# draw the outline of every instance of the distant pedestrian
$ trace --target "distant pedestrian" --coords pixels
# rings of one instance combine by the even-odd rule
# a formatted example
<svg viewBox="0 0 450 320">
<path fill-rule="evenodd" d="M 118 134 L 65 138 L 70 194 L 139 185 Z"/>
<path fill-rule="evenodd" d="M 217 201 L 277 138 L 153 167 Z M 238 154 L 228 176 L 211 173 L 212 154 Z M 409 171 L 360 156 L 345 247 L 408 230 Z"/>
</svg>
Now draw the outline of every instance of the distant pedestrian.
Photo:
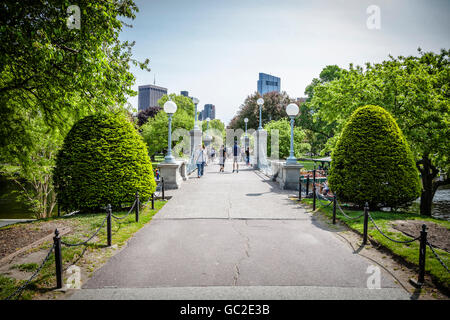
<svg viewBox="0 0 450 320">
<path fill-rule="evenodd" d="M 202 149 L 202 145 L 199 145 L 197 150 L 196 153 L 196 158 L 195 156 L 196 161 L 198 176 L 199 179 L 203 174 L 204 164 L 206 157 L 203 147 Z"/>
<path fill-rule="evenodd" d="M 214 147 L 212 147 L 211 150 L 211 162 L 214 163 L 214 159 L 215 155 L 216 152 Z"/>
<path fill-rule="evenodd" d="M 208 157 L 206 148 L 204 144 L 203 144 L 202 148 L 204 156 L 203 158 L 202 169 L 202 176 L 204 173 L 204 168 L 206 165 L 206 163 L 208 159 L 207 157 Z"/>
<path fill-rule="evenodd" d="M 245 152 L 246 156 L 246 163 L 248 167 L 250 163 L 250 154 L 248 146 Z"/>
<path fill-rule="evenodd" d="M 236 167 L 237 174 L 239 172 L 238 157 L 240 154 L 240 149 L 237 143 L 237 141 L 235 141 L 233 148 L 233 174 L 235 170 L 235 165 Z"/>
<path fill-rule="evenodd" d="M 220 168 L 219 172 L 224 172 L 224 168 L 226 157 L 226 148 L 222 145 L 219 151 L 219 162 Z"/>
</svg>

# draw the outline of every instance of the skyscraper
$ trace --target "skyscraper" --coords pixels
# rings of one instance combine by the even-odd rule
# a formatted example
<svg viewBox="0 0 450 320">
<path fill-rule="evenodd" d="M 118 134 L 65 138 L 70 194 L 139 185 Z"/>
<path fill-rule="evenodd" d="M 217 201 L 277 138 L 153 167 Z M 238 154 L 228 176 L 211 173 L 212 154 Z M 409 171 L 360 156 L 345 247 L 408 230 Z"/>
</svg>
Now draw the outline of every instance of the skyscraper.
<svg viewBox="0 0 450 320">
<path fill-rule="evenodd" d="M 138 111 L 144 110 L 150 107 L 158 106 L 157 102 L 163 95 L 167 94 L 167 88 L 160 87 L 155 85 L 144 85 L 138 87 Z"/>
<path fill-rule="evenodd" d="M 211 120 L 215 119 L 215 105 L 211 104 L 205 104 L 204 109 L 202 113 L 202 116 L 203 120 L 204 120 L 209 117 Z"/>
<path fill-rule="evenodd" d="M 259 73 L 259 79 L 257 82 L 257 90 L 260 94 L 261 96 L 265 94 L 266 93 L 274 91 L 279 92 L 280 92 L 281 84 L 281 79 L 277 77 L 267 74 L 263 73 Z"/>
<path fill-rule="evenodd" d="M 182 96 L 189 97 L 189 92 L 187 91 L 181 91 L 180 93 Z"/>
</svg>

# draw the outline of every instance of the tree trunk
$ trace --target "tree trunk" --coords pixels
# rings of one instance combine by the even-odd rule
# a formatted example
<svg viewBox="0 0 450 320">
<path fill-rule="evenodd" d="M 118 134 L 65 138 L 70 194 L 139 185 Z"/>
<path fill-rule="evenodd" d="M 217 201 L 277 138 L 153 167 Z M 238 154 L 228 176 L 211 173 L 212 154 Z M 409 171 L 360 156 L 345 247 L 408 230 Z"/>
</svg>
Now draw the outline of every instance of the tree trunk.
<svg viewBox="0 0 450 320">
<path fill-rule="evenodd" d="M 416 164 L 421 174 L 422 184 L 422 190 L 420 202 L 420 214 L 428 216 L 431 216 L 432 207 L 432 203 L 435 193 L 439 186 L 450 184 L 450 177 L 445 180 L 438 181 L 434 181 L 439 171 L 434 165 L 432 165 L 431 161 L 428 157 L 428 155 L 424 155 Z"/>
</svg>

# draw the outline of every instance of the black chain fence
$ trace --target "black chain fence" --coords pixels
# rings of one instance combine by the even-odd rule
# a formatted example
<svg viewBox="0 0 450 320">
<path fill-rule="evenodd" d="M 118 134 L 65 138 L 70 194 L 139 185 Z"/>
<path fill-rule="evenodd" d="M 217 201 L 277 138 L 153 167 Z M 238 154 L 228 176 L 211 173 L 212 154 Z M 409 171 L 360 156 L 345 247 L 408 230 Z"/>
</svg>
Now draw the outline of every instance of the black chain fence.
<svg viewBox="0 0 450 320">
<path fill-rule="evenodd" d="M 139 208 L 140 203 L 138 193 L 136 193 L 136 198 L 131 208 L 125 216 L 121 217 L 112 214 L 111 204 L 105 208 L 107 213 L 101 224 L 89 238 L 79 243 L 70 243 L 61 240 L 57 228 L 55 231 L 54 243 L 39 267 L 28 280 L 5 299 L 5 300 L 9 300 L 14 297 L 19 298 L 22 292 L 39 273 L 50 257 L 52 252 L 55 250 L 55 261 L 56 267 L 57 287 L 59 290 L 62 286 L 62 277 L 61 254 L 61 244 L 70 247 L 74 247 L 86 245 L 97 235 L 107 222 L 107 232 L 108 246 L 111 246 L 111 218 L 118 220 L 126 219 L 133 210 L 136 212 L 136 222 L 138 222 Z M 164 180 L 162 177 L 158 182 L 157 188 L 164 200 Z M 147 202 L 143 204 L 143 207 L 147 206 L 150 201 L 152 202 L 152 209 L 154 209 L 155 192 L 150 197 Z M 69 217 L 81 212 L 77 210 L 63 216 L 64 217 Z"/>
<path fill-rule="evenodd" d="M 363 214 L 353 217 L 346 214 L 339 203 L 335 194 L 333 196 L 333 200 L 322 195 L 317 187 L 315 172 L 313 169 L 313 177 L 310 181 L 309 176 L 306 180 L 306 187 L 303 187 L 302 177 L 299 178 L 299 200 L 301 200 L 302 193 L 305 191 L 306 196 L 309 196 L 309 184 L 312 179 L 313 203 L 313 210 L 315 210 L 317 201 L 325 207 L 327 207 L 333 204 L 333 224 L 335 224 L 336 216 L 336 207 L 344 217 L 350 220 L 356 220 L 364 217 L 363 234 L 363 245 L 367 244 L 368 230 L 368 223 L 369 219 L 380 234 L 387 239 L 393 242 L 401 244 L 407 244 L 416 241 L 420 241 L 419 254 L 419 272 L 418 281 L 413 283 L 415 286 L 422 286 L 424 282 L 425 267 L 426 259 L 426 247 L 428 246 L 431 250 L 433 254 L 439 262 L 446 270 L 448 272 L 450 272 L 449 268 L 442 259 L 436 252 L 431 244 L 427 240 L 426 225 L 423 225 L 421 233 L 418 237 L 408 240 L 403 241 L 394 239 L 385 234 L 375 222 L 368 209 L 368 204 L 366 203 Z"/>
</svg>

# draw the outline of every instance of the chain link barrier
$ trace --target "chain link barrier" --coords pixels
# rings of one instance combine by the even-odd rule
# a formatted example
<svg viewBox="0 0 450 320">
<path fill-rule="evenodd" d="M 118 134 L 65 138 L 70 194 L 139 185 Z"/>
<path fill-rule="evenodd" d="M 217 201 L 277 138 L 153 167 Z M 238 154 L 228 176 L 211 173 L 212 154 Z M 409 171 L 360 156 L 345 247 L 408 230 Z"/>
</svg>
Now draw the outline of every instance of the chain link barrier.
<svg viewBox="0 0 450 320">
<path fill-rule="evenodd" d="M 108 216 L 106 215 L 103 221 L 98 229 L 97 229 L 93 235 L 86 240 L 82 242 L 73 244 L 74 243 L 68 243 L 61 240 L 61 244 L 62 244 L 68 247 L 74 247 L 87 244 L 90 240 L 91 240 L 97 235 L 104 225 L 105 221 L 106 221 Z"/>
<path fill-rule="evenodd" d="M 439 255 L 435 252 L 432 245 L 427 241 L 427 245 L 428 245 L 435 256 L 440 263 L 447 271 L 448 272 L 450 272 L 449 268 L 447 266 L 442 260 Z"/>
<path fill-rule="evenodd" d="M 376 225 L 372 217 L 368 211 L 368 216 L 377 230 L 385 237 L 390 240 L 397 243 L 401 243 L 405 244 L 406 243 L 410 243 L 420 239 L 420 236 L 417 237 L 413 239 L 404 241 L 396 240 L 391 238 L 382 232 L 380 228 Z"/>
<path fill-rule="evenodd" d="M 333 200 L 331 200 L 322 196 L 319 192 L 317 188 L 316 189 L 316 198 L 319 202 L 320 203 L 325 207 L 327 207 L 333 203 Z M 322 198 L 327 201 L 329 202 L 325 202 L 325 205 L 324 202 L 320 199 Z"/>
<path fill-rule="evenodd" d="M 125 216 L 121 217 L 115 216 L 115 215 L 111 213 L 111 217 L 117 220 L 121 220 L 127 218 L 128 216 L 133 210 L 134 209 L 137 202 L 137 199 L 136 199 L 133 204 L 130 210 L 129 211 Z"/>
<path fill-rule="evenodd" d="M 55 247 L 54 243 L 48 252 L 47 255 L 39 267 L 29 279 L 21 286 L 17 289 L 10 295 L 4 300 L 9 300 L 13 297 L 17 296 L 17 298 L 19 298 L 22 292 L 28 285 L 38 274 L 40 272 L 44 265 L 48 260 Z"/>
<path fill-rule="evenodd" d="M 364 216 L 364 212 L 360 215 L 356 217 L 351 217 L 346 214 L 342 209 L 338 201 L 336 199 L 336 203 L 337 207 L 342 214 L 343 215 L 348 219 L 352 220 L 356 220 Z"/>
</svg>

